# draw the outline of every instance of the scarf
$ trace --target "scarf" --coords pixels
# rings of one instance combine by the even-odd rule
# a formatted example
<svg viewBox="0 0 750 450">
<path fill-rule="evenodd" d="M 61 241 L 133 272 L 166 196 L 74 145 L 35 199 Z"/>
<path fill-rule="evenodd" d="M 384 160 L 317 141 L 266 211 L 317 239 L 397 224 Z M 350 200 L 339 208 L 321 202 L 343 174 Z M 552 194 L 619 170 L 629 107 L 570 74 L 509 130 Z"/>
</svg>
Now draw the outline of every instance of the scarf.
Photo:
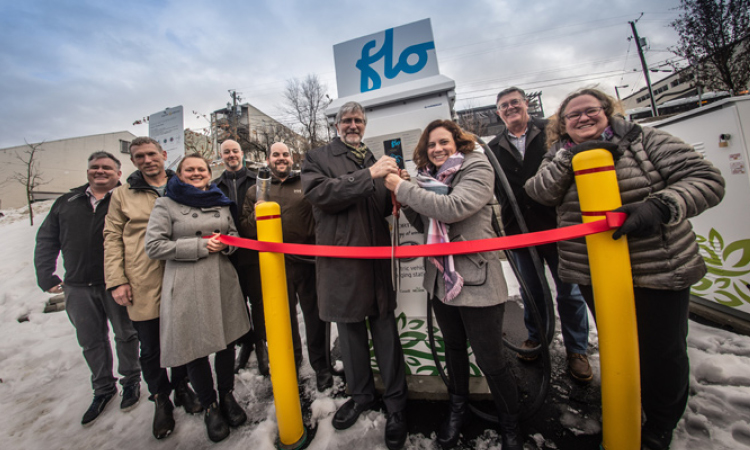
<svg viewBox="0 0 750 450">
<path fill-rule="evenodd" d="M 176 175 L 169 179 L 166 189 L 165 196 L 181 204 L 192 207 L 201 208 L 206 208 L 220 206 L 229 206 L 233 217 L 236 221 L 237 209 L 236 204 L 226 196 L 223 193 L 216 185 L 212 183 L 207 190 L 202 190 L 181 181 Z"/>
<path fill-rule="evenodd" d="M 602 133 L 599 140 L 603 141 L 610 142 L 614 136 L 614 132 L 612 128 L 608 125 Z M 563 148 L 569 150 L 577 144 L 566 138 L 563 142 Z"/>
<path fill-rule="evenodd" d="M 347 143 L 342 140 L 343 143 L 348 147 L 355 158 L 358 162 L 360 166 L 364 164 L 364 161 L 368 151 L 368 147 L 365 144 L 361 143 L 359 147 L 355 147 Z"/>
<path fill-rule="evenodd" d="M 460 169 L 464 161 L 463 153 L 456 152 L 447 159 L 435 174 L 435 167 L 430 163 L 418 171 L 417 178 L 418 186 L 441 195 L 447 195 L 455 175 Z M 429 261 L 441 272 L 445 283 L 445 298 L 440 300 L 447 304 L 458 296 L 463 286 L 464 279 L 455 269 L 454 260 L 452 255 L 437 257 L 428 257 Z M 433 218 L 429 218 L 427 233 L 427 244 L 446 243 L 450 241 L 446 224 Z"/>
</svg>

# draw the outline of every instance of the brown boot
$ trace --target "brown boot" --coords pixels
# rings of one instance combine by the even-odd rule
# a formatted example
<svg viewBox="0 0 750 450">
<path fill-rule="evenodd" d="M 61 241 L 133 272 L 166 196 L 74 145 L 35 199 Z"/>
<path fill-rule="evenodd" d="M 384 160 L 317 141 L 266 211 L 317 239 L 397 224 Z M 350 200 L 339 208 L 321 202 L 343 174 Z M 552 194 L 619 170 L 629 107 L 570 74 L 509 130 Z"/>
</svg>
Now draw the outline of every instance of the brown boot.
<svg viewBox="0 0 750 450">
<path fill-rule="evenodd" d="M 521 352 L 517 353 L 517 358 L 523 361 L 530 362 L 534 361 L 538 358 L 540 349 L 540 343 L 527 338 L 522 344 L 520 348 Z"/>
<path fill-rule="evenodd" d="M 572 353 L 568 353 L 567 359 L 570 375 L 576 380 L 580 382 L 590 382 L 593 378 L 593 372 L 586 355 L 584 354 Z"/>
</svg>

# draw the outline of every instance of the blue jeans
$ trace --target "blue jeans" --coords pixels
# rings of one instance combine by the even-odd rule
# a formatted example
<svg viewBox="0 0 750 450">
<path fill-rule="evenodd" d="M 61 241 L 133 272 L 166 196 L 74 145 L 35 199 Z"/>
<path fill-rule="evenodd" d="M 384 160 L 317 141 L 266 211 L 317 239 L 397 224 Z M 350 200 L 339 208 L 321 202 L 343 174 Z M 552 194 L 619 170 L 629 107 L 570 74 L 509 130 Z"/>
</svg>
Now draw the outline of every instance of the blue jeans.
<svg viewBox="0 0 750 450">
<path fill-rule="evenodd" d="M 568 353 L 586 354 L 588 346 L 588 335 L 589 331 L 587 307 L 577 285 L 563 282 L 559 277 L 558 272 L 559 258 L 555 243 L 535 247 L 539 256 L 549 266 L 557 291 L 557 308 L 560 319 L 564 344 Z M 543 289 L 532 260 L 529 250 L 525 249 L 509 251 L 516 263 L 520 275 L 527 285 L 538 309 L 543 324 L 547 323 L 547 311 L 545 306 Z M 529 306 L 524 307 L 524 320 L 528 333 L 528 339 L 538 342 L 542 341 Z M 529 300 L 525 291 L 521 288 L 521 295 L 525 305 L 529 305 Z"/>
</svg>

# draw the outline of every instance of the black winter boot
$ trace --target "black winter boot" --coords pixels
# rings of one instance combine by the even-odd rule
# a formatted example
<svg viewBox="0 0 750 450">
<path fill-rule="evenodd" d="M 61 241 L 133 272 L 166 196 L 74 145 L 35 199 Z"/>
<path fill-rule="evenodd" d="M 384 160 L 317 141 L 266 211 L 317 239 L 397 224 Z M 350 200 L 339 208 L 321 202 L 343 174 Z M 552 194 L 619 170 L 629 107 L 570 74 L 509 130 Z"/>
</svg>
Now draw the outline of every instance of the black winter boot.
<svg viewBox="0 0 750 450">
<path fill-rule="evenodd" d="M 224 418 L 229 426 L 235 428 L 246 422 L 247 416 L 242 407 L 238 404 L 233 396 L 232 390 L 225 394 L 221 395 L 219 400 L 220 410 Z"/>
<path fill-rule="evenodd" d="M 162 439 L 168 437 L 174 429 L 175 423 L 173 416 L 173 405 L 169 398 L 169 396 L 164 394 L 157 394 L 152 397 L 155 403 L 155 411 L 152 429 L 153 434 L 156 439 Z"/>
<path fill-rule="evenodd" d="M 241 345 L 237 358 L 235 362 L 234 373 L 237 374 L 240 370 L 245 368 L 251 354 L 254 349 L 254 345 L 250 342 Z"/>
<path fill-rule="evenodd" d="M 458 395 L 450 394 L 450 408 L 448 417 L 442 424 L 437 436 L 437 443 L 444 449 L 449 449 L 455 447 L 459 439 L 461 429 L 468 421 L 470 417 L 470 412 L 468 406 L 468 395 Z"/>
<path fill-rule="evenodd" d="M 204 419 L 208 436 L 211 441 L 216 442 L 222 441 L 224 439 L 229 435 L 230 431 L 229 427 L 223 417 L 219 408 L 218 404 L 215 402 L 206 409 Z"/>
<path fill-rule="evenodd" d="M 264 376 L 269 376 L 269 365 L 267 349 L 265 340 L 258 340 L 255 345 L 255 349 L 258 362 L 258 369 L 260 374 Z"/>
<path fill-rule="evenodd" d="M 188 384 L 187 378 L 183 378 L 175 387 L 174 394 L 174 405 L 178 407 L 182 406 L 186 413 L 193 414 L 201 412 L 203 409 L 195 393 Z"/>
<path fill-rule="evenodd" d="M 518 414 L 499 413 L 498 417 L 501 436 L 502 450 L 523 450 L 523 440 L 520 429 L 518 420 L 519 416 Z"/>
</svg>

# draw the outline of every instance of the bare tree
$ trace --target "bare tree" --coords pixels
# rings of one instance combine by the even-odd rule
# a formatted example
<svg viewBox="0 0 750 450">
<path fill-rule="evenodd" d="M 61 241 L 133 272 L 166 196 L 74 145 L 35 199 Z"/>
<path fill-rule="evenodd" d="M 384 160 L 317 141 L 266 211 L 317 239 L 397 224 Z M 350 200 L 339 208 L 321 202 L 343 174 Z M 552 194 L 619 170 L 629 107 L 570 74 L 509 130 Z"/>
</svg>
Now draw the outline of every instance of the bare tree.
<svg viewBox="0 0 750 450">
<path fill-rule="evenodd" d="M 699 84 L 713 90 L 729 90 L 736 94 L 747 89 L 750 78 L 750 0 L 680 0 L 681 15 L 669 25 L 679 33 L 679 43 L 671 50 L 676 54 L 685 58 L 691 66 L 689 70 L 694 73 Z"/>
<path fill-rule="evenodd" d="M 306 148 L 301 149 L 305 151 L 316 148 L 328 141 L 327 129 L 325 121 L 324 111 L 329 103 L 326 93 L 327 88 L 315 74 L 308 74 L 304 80 L 294 79 L 288 80 L 284 93 L 285 101 L 285 112 L 294 116 L 301 126 L 303 136 L 307 142 Z"/>
<path fill-rule="evenodd" d="M 32 207 L 34 190 L 39 186 L 48 183 L 42 179 L 42 173 L 39 168 L 39 161 L 37 160 L 38 152 L 44 151 L 42 147 L 44 142 L 37 144 L 30 144 L 25 141 L 28 148 L 23 151 L 23 157 L 16 152 L 15 157 L 25 165 L 25 172 L 16 172 L 9 178 L 16 181 L 25 187 L 26 195 L 30 218 L 30 223 L 32 227 L 34 216 Z"/>
</svg>

